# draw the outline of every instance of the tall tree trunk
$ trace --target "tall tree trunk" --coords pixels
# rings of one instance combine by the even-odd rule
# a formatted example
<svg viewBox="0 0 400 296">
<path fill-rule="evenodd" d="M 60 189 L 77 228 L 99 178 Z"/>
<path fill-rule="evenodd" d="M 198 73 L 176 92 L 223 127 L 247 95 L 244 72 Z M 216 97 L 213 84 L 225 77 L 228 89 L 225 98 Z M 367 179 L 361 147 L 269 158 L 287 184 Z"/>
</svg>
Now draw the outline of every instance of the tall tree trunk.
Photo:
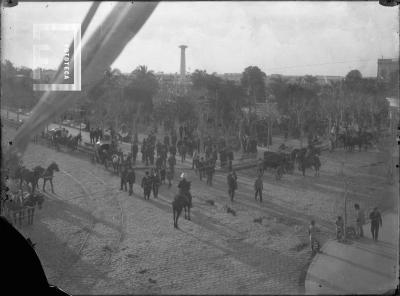
<svg viewBox="0 0 400 296">
<path fill-rule="evenodd" d="M 328 133 L 326 134 L 330 135 L 332 124 L 332 118 L 330 114 L 328 117 Z"/>
<path fill-rule="evenodd" d="M 297 112 L 297 120 L 298 126 L 300 129 L 300 143 L 302 149 L 303 147 L 303 141 L 304 137 L 303 124 L 301 119 L 301 115 L 300 112 Z"/>
</svg>

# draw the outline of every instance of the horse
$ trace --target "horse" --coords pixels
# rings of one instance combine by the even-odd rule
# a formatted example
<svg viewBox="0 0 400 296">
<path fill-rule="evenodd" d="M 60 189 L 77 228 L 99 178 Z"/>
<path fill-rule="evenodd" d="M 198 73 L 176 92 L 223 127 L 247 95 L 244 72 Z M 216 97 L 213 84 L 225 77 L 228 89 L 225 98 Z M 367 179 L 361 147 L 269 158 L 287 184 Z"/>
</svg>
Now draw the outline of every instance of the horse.
<svg viewBox="0 0 400 296">
<path fill-rule="evenodd" d="M 280 180 L 285 172 L 292 173 L 293 171 L 293 163 L 291 160 L 291 156 L 284 153 L 279 153 L 266 151 L 265 153 L 264 151 L 264 159 L 262 163 L 261 164 L 261 168 L 262 173 L 269 168 L 273 168 L 275 172 L 275 176 L 276 180 Z"/>
<path fill-rule="evenodd" d="M 31 192 L 33 195 L 35 188 L 36 188 L 42 172 L 40 168 L 41 167 L 35 167 L 32 171 L 28 169 L 23 166 L 19 166 L 16 171 L 15 175 L 16 179 L 20 179 L 20 189 L 22 189 L 22 184 L 24 180 L 28 185 L 31 184 Z"/>
<path fill-rule="evenodd" d="M 190 209 L 192 206 L 192 198 L 190 194 L 180 194 L 176 195 L 172 203 L 173 214 L 174 228 L 178 228 L 178 220 L 182 210 L 183 208 L 185 211 L 185 219 L 190 220 Z"/>
<path fill-rule="evenodd" d="M 40 177 L 41 179 L 43 175 L 46 170 L 46 169 L 42 167 L 40 165 L 35 167 L 34 166 L 33 171 L 37 173 L 37 179 L 35 181 L 35 185 L 38 190 L 39 188 L 39 183 Z"/>
<path fill-rule="evenodd" d="M 294 149 L 293 150 L 290 156 L 292 160 L 298 163 L 299 163 L 299 159 L 303 158 L 306 154 L 307 152 L 307 148 L 303 148 L 297 149 L 298 148 Z"/>
<path fill-rule="evenodd" d="M 319 176 L 319 170 L 321 166 L 321 163 L 319 158 L 318 155 L 314 154 L 309 154 L 311 155 L 306 155 L 300 158 L 299 157 L 298 163 L 299 161 L 299 170 L 302 171 L 303 175 L 304 176 L 305 176 L 305 172 L 307 168 L 309 168 L 313 167 L 315 171 L 315 176 Z"/>
<path fill-rule="evenodd" d="M 47 181 L 49 181 L 51 185 L 52 194 L 53 192 L 54 194 L 54 189 L 52 179 L 53 181 L 54 171 L 59 172 L 59 168 L 57 164 L 54 162 L 52 162 L 47 168 L 41 176 L 42 179 L 43 177 L 43 192 L 45 192 L 45 186 Z"/>
</svg>

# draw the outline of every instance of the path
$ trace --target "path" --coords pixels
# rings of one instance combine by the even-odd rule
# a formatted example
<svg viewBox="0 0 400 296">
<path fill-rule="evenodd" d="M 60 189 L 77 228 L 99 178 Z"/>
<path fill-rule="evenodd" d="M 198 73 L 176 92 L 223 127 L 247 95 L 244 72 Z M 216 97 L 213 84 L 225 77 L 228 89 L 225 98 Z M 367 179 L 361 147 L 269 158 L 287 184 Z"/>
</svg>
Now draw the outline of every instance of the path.
<svg viewBox="0 0 400 296">
<path fill-rule="evenodd" d="M 389 212 L 383 216 L 383 228 L 380 229 L 380 236 L 378 242 L 374 242 L 371 237 L 370 228 L 369 224 L 364 226 L 365 238 L 355 241 L 350 244 L 345 244 L 332 240 L 325 244 L 322 249 L 323 253 L 316 256 L 308 271 L 305 286 L 307 294 L 382 294 L 396 288 L 398 283 L 399 271 L 398 267 L 399 257 L 398 240 L 399 242 L 399 220 L 398 212 Z"/>
</svg>

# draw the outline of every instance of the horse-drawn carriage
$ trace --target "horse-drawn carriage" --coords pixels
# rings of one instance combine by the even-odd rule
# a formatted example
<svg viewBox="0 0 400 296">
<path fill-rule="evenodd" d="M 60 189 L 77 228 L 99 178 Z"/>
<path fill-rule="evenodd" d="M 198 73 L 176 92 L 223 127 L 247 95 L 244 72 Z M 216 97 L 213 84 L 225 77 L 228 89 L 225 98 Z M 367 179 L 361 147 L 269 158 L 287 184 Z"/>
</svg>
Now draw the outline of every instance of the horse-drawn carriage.
<svg viewBox="0 0 400 296">
<path fill-rule="evenodd" d="M 263 165 L 262 169 L 264 171 L 268 169 L 272 169 L 274 173 L 276 179 L 279 180 L 282 178 L 283 174 L 287 173 L 292 174 L 294 170 L 294 158 L 293 158 L 291 153 L 282 151 L 278 152 L 265 151 L 264 154 Z"/>
<path fill-rule="evenodd" d="M 337 142 L 341 142 L 343 146 L 344 149 L 348 151 L 354 151 L 355 146 L 358 146 L 360 153 L 363 147 L 365 151 L 370 147 L 372 147 L 374 142 L 375 142 L 376 137 L 374 132 L 373 131 L 365 130 L 361 130 L 357 131 L 349 129 L 346 130 L 341 132 L 337 137 Z"/>
<path fill-rule="evenodd" d="M 77 136 L 72 136 L 66 129 L 62 128 L 55 128 L 48 131 L 46 137 L 48 139 L 50 146 L 52 146 L 59 150 L 61 145 L 69 148 L 73 151 L 77 149 L 79 141 L 81 141 L 81 134 L 75 135 Z"/>
<path fill-rule="evenodd" d="M 107 170 L 110 164 L 114 167 L 114 172 L 118 173 L 119 167 L 120 164 L 122 160 L 122 156 L 120 150 L 118 149 L 118 145 L 116 141 L 101 141 L 103 142 L 99 142 L 94 145 L 94 151 L 92 157 L 92 161 L 96 163 L 104 164 L 104 165 Z"/>
</svg>

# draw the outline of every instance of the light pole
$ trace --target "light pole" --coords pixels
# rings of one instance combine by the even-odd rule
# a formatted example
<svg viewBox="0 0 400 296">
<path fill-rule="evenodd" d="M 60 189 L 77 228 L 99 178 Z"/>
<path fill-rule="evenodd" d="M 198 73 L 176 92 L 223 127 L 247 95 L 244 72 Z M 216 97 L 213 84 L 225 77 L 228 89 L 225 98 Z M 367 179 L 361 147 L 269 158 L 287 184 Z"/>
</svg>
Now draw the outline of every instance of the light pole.
<svg viewBox="0 0 400 296">
<path fill-rule="evenodd" d="M 6 118 L 9 119 L 9 112 L 8 99 L 7 100 L 6 113 Z"/>
</svg>

